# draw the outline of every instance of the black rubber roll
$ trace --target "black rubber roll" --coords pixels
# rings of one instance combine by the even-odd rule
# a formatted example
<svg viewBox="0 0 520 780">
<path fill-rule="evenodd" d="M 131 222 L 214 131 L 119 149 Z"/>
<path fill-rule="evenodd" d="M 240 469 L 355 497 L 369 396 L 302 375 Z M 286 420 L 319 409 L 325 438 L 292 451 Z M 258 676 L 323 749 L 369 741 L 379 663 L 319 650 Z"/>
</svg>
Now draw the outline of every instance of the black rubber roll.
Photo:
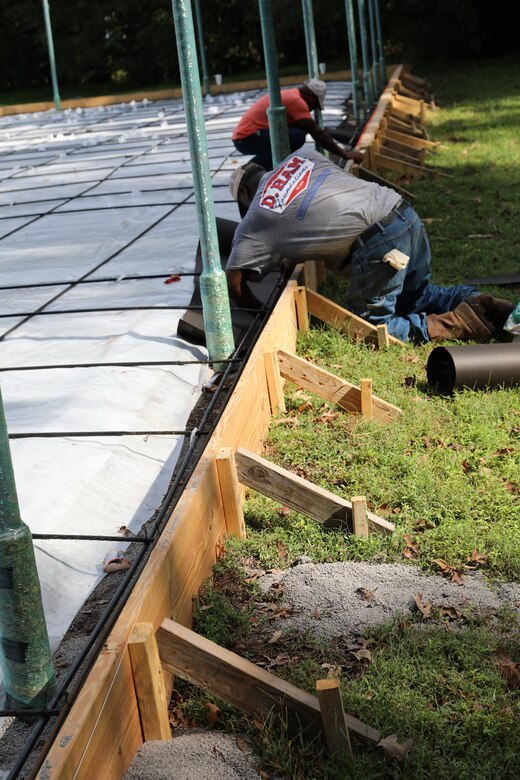
<svg viewBox="0 0 520 780">
<path fill-rule="evenodd" d="M 520 385 L 520 342 L 473 345 L 458 345 L 449 347 L 439 346 L 430 353 L 426 368 L 429 385 L 441 394 L 449 394 L 456 390 L 464 388 L 481 389 L 503 386 L 510 387 Z"/>
</svg>

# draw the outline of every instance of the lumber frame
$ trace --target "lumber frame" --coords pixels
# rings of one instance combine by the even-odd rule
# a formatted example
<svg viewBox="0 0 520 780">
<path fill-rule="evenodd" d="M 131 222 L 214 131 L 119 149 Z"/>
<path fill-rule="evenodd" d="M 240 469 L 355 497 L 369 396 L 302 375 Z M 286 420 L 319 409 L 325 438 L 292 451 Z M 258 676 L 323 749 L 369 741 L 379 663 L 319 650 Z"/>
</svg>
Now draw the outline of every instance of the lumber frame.
<svg viewBox="0 0 520 780">
<path fill-rule="evenodd" d="M 386 423 L 393 422 L 401 415 L 401 410 L 397 407 L 372 394 L 371 379 L 369 389 L 366 381 L 359 387 L 316 365 L 292 353 L 282 350 L 278 350 L 278 356 L 281 376 L 303 388 L 312 392 L 327 401 L 336 404 L 347 411 L 360 413 L 365 417 Z"/>
<path fill-rule="evenodd" d="M 342 498 L 331 492 L 252 452 L 239 447 L 235 456 L 238 478 L 242 484 L 286 505 L 298 512 L 330 527 L 345 525 L 352 532 L 352 502 Z M 367 522 L 369 530 L 384 533 L 392 533 L 395 529 L 395 525 L 367 511 Z"/>
<path fill-rule="evenodd" d="M 36 777 L 40 780 L 89 780 L 99 774 L 102 766 L 103 780 L 121 780 L 143 740 L 139 710 L 128 645 L 133 630 L 137 623 L 151 623 L 155 631 L 166 617 L 185 624 L 190 624 L 193 597 L 208 577 L 227 529 L 215 456 L 222 446 L 242 445 L 260 453 L 271 418 L 271 410 L 265 354 L 281 349 L 291 352 L 296 348 L 297 326 L 294 293 L 297 281 L 290 281 L 262 332 L 209 442 L 200 459 L 130 595 L 49 750 Z M 426 130 L 410 119 L 410 113 L 391 114 L 391 99 L 400 77 L 408 86 L 411 81 L 421 95 L 425 82 L 409 74 L 401 64 L 389 72 L 389 81 L 356 146 L 369 152 L 385 116 L 387 131 L 403 134 L 411 141 L 417 140 L 430 148 Z M 350 332 L 378 344 L 377 333 L 371 325 L 321 296 L 311 299 L 311 291 L 307 290 L 308 312 L 345 332 Z M 166 92 L 117 95 L 63 102 L 63 107 L 107 105 L 133 99 L 180 97 L 180 89 Z M 0 107 L 0 116 L 53 108 L 53 102 L 42 104 Z M 223 84 L 218 91 L 227 92 L 249 88 L 265 87 L 265 80 L 243 84 Z M 319 284 L 322 266 L 306 263 L 309 286 Z M 374 163 L 370 162 L 359 175 L 380 178 Z M 326 80 L 351 79 L 350 71 L 323 75 Z M 380 733 L 361 724 L 372 741 L 379 741 Z M 397 185 L 391 185 L 411 201 L 414 196 Z M 282 84 L 294 84 L 295 76 L 280 79 Z M 398 339 L 389 336 L 389 343 L 403 345 Z M 352 172 L 356 174 L 361 166 L 354 166 Z M 254 410 L 249 400 L 256 398 Z M 385 530 L 394 530 L 389 522 Z"/>
<path fill-rule="evenodd" d="M 322 729 L 321 711 L 318 699 L 247 660 L 169 619 L 165 619 L 157 631 L 157 640 L 161 662 L 170 672 L 219 696 L 229 703 L 252 714 L 260 714 L 267 716 L 274 712 L 296 717 L 298 726 L 311 733 L 320 733 Z M 376 746 L 381 738 L 380 732 L 350 715 L 345 715 L 345 722 L 349 731 Z"/>
<path fill-rule="evenodd" d="M 307 305 L 309 313 L 321 321 L 338 330 L 354 340 L 361 340 L 378 345 L 379 341 L 377 327 L 318 293 L 312 290 L 307 289 Z M 404 343 L 395 337 L 388 335 L 388 343 L 404 346 Z"/>
<path fill-rule="evenodd" d="M 153 625 L 149 623 L 141 623 L 135 627 L 130 638 L 128 646 L 138 704 L 144 741 L 155 740 L 168 740 L 172 738 L 168 712 L 168 698 L 157 646 Z"/>
</svg>

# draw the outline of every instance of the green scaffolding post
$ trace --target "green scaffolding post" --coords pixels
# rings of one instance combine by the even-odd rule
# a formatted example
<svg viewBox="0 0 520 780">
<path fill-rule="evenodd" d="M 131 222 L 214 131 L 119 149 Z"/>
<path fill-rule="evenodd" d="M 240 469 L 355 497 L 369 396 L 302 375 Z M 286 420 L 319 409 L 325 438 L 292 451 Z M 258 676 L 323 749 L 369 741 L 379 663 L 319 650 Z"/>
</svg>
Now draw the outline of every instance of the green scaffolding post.
<svg viewBox="0 0 520 780">
<path fill-rule="evenodd" d="M 371 107 L 373 103 L 373 91 L 371 81 L 371 77 L 368 52 L 368 47 L 366 27 L 365 4 L 365 0 L 358 0 L 358 18 L 361 46 L 363 66 L 363 83 L 365 102 L 368 107 Z"/>
<path fill-rule="evenodd" d="M 221 266 L 205 128 L 191 4 L 190 0 L 172 0 L 172 4 L 183 95 L 193 173 L 203 270 L 199 280 L 203 311 L 206 342 L 210 360 L 217 371 L 224 369 L 218 362 L 228 358 L 234 352 L 234 346 L 229 299 L 225 274 Z"/>
<path fill-rule="evenodd" d="M 387 82 L 386 65 L 384 55 L 384 51 L 382 33 L 381 23 L 380 4 L 379 0 L 373 0 L 374 4 L 376 25 L 376 32 L 378 55 L 378 63 L 379 77 L 381 86 L 381 90 L 383 90 Z"/>
<path fill-rule="evenodd" d="M 200 0 L 194 0 L 195 13 L 199 46 L 199 52 L 202 69 L 203 83 L 206 96 L 211 94 L 211 83 L 208 70 L 205 45 L 204 40 L 204 36 L 202 16 Z"/>
<path fill-rule="evenodd" d="M 40 586 L 36 565 L 31 533 L 27 525 L 21 521 L 2 398 L 0 390 L 0 662 L 3 672 L 4 684 L 9 701 L 26 707 L 39 708 L 45 705 L 55 692 L 56 684 L 42 602 Z"/>
<path fill-rule="evenodd" d="M 273 162 L 275 167 L 289 154 L 290 150 L 286 111 L 281 101 L 277 51 L 272 6 L 271 0 L 259 0 L 259 5 L 264 54 L 270 102 L 267 112 L 269 124 Z"/>
<path fill-rule="evenodd" d="M 355 22 L 354 19 L 353 0 L 345 0 L 346 18 L 349 47 L 349 54 L 351 70 L 352 84 L 352 96 L 354 115 L 356 125 L 359 125 L 361 121 L 361 109 L 359 100 L 360 84 L 358 74 L 358 65 Z"/>
<path fill-rule="evenodd" d="M 302 9 L 304 25 L 307 58 L 307 62 L 309 78 L 319 78 L 319 67 L 316 40 L 312 0 L 302 0 Z M 322 116 L 322 112 L 320 107 L 316 107 L 314 113 L 316 122 L 323 127 Z M 317 144 L 317 150 L 321 152 L 322 150 Z"/>
<path fill-rule="evenodd" d="M 374 99 L 376 100 L 382 89 L 380 79 L 377 51 L 376 37 L 375 13 L 374 8 L 375 0 L 368 0 L 369 31 L 370 35 L 370 41 L 372 57 L 371 74 L 372 72 L 372 83 L 374 94 Z"/>
<path fill-rule="evenodd" d="M 53 98 L 56 110 L 61 110 L 61 101 L 59 93 L 58 83 L 55 59 L 53 39 L 49 5 L 48 0 L 43 0 L 43 9 L 46 33 L 48 52 L 53 90 Z"/>
</svg>

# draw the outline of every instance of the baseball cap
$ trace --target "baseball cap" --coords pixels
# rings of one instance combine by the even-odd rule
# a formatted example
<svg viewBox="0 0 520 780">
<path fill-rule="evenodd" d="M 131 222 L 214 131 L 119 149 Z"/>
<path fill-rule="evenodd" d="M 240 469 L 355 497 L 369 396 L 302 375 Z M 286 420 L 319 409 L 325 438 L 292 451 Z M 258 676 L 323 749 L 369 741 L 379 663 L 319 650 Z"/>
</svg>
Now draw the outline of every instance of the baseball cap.
<svg viewBox="0 0 520 780">
<path fill-rule="evenodd" d="M 312 79 L 305 81 L 304 84 L 316 97 L 318 100 L 320 108 L 323 109 L 324 105 L 326 90 L 326 86 L 325 82 L 319 79 L 313 78 Z"/>
<path fill-rule="evenodd" d="M 265 173 L 265 168 L 252 162 L 248 162 L 243 165 L 236 168 L 232 173 L 229 182 L 229 188 L 234 200 L 237 201 L 239 188 L 241 183 L 246 181 L 253 173 L 258 172 Z"/>
</svg>

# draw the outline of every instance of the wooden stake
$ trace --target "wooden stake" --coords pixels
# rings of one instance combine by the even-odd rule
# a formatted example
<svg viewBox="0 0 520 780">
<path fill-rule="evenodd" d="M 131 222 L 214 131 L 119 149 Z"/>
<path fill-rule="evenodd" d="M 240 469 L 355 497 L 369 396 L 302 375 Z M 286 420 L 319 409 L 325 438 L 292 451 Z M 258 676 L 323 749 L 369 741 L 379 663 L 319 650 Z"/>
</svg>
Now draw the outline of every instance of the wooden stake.
<svg viewBox="0 0 520 780">
<path fill-rule="evenodd" d="M 309 326 L 309 321 L 307 305 L 306 288 L 302 286 L 300 287 L 296 287 L 294 292 L 297 316 L 298 331 L 302 332 L 308 331 Z"/>
<path fill-rule="evenodd" d="M 226 530 L 228 535 L 234 535 L 241 539 L 246 539 L 246 531 L 242 507 L 242 503 L 235 462 L 232 448 L 228 447 L 221 448 L 216 458 L 216 463 L 222 501 L 226 524 Z"/>
<path fill-rule="evenodd" d="M 144 741 L 155 740 L 170 740 L 172 736 L 169 721 L 166 690 L 153 625 L 149 623 L 136 624 L 129 640 L 128 649 L 130 658 Z"/>
<path fill-rule="evenodd" d="M 319 701 L 322 721 L 329 752 L 331 756 L 341 757 L 346 754 L 353 755 L 340 691 L 338 678 L 319 679 L 316 683 L 317 696 Z"/>
<path fill-rule="evenodd" d="M 377 336 L 378 344 L 379 348 L 388 347 L 390 343 L 389 336 L 386 324 L 383 323 L 377 326 Z"/>
<path fill-rule="evenodd" d="M 212 692 L 234 706 L 252 714 L 286 713 L 297 721 L 298 727 L 317 734 L 322 728 L 320 706 L 317 698 L 281 679 L 241 657 L 169 619 L 165 619 L 157 631 L 157 639 L 161 661 L 173 674 Z M 350 731 L 374 744 L 381 740 L 380 732 L 349 715 L 345 715 L 347 727 Z"/>
<path fill-rule="evenodd" d="M 361 413 L 363 417 L 368 420 L 372 420 L 374 416 L 373 409 L 372 380 L 371 378 L 360 378 L 361 400 Z"/>
<path fill-rule="evenodd" d="M 283 389 L 283 380 L 280 374 L 277 350 L 264 351 L 264 359 L 266 375 L 271 411 L 272 415 L 278 412 L 285 412 L 286 408 Z"/>
<path fill-rule="evenodd" d="M 354 535 L 368 540 L 368 529 L 367 508 L 367 504 L 365 496 L 354 496 L 352 499 L 352 522 Z"/>
</svg>

